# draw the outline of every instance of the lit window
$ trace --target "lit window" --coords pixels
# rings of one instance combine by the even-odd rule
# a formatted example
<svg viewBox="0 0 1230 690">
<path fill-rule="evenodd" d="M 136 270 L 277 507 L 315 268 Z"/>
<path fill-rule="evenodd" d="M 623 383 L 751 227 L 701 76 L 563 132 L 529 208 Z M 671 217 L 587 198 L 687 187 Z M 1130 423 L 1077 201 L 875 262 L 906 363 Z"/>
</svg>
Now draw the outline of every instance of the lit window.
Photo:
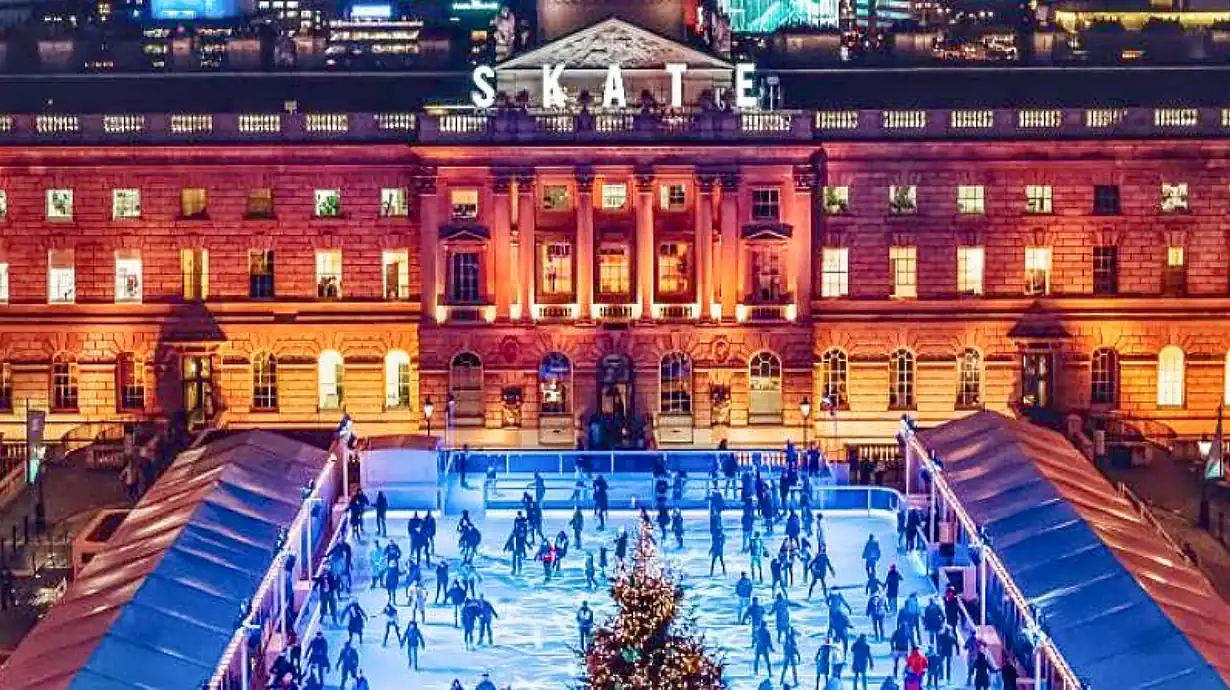
<svg viewBox="0 0 1230 690">
<path fill-rule="evenodd" d="M 341 216 L 341 201 L 340 190 L 336 189 L 318 189 L 314 191 L 314 216 L 320 218 L 332 218 Z"/>
<path fill-rule="evenodd" d="M 682 184 L 665 184 L 660 186 L 660 206 L 662 210 L 674 211 L 683 210 L 686 206 L 686 187 Z"/>
<path fill-rule="evenodd" d="M 1120 191 L 1118 185 L 1096 185 L 1094 188 L 1094 198 L 1093 213 L 1099 215 L 1116 215 L 1120 213 L 1121 206 L 1120 199 Z"/>
<path fill-rule="evenodd" d="M 662 295 L 682 296 L 690 293 L 691 282 L 690 244 L 683 242 L 664 242 L 659 245 L 658 256 L 658 293 Z"/>
<path fill-rule="evenodd" d="M 1028 295 L 1049 295 L 1051 263 L 1051 249 L 1047 247 L 1025 247 L 1025 270 L 1024 293 Z"/>
<path fill-rule="evenodd" d="M 120 250 L 115 253 L 115 302 L 140 302 L 142 298 L 142 260 L 138 250 Z"/>
<path fill-rule="evenodd" d="M 1174 213 L 1189 211 L 1188 185 L 1184 183 L 1169 184 L 1163 183 L 1161 186 L 1161 193 L 1160 204 L 1162 212 L 1167 213 Z"/>
<path fill-rule="evenodd" d="M 1224 374 L 1224 389 L 1223 404 L 1230 405 L 1230 352 L 1228 352 L 1225 359 Z"/>
<path fill-rule="evenodd" d="M 9 411 L 13 411 L 13 388 L 11 364 L 3 361 L 0 365 L 0 410 Z"/>
<path fill-rule="evenodd" d="M 752 356 L 749 361 L 749 414 L 754 418 L 772 418 L 779 423 L 782 410 L 782 368 L 780 359 L 774 354 L 762 351 Z"/>
<path fill-rule="evenodd" d="M 958 213 L 962 215 L 981 215 L 985 213 L 984 192 L 984 187 L 980 185 L 964 185 L 957 188 L 957 205 Z"/>
<path fill-rule="evenodd" d="M 750 297 L 755 301 L 777 301 L 785 297 L 787 292 L 785 288 L 786 279 L 782 247 L 775 244 L 758 243 L 753 245 L 749 250 L 752 286 Z"/>
<path fill-rule="evenodd" d="M 337 249 L 319 250 L 315 254 L 317 289 L 317 297 L 327 299 L 341 298 L 342 286 L 342 251 Z"/>
<path fill-rule="evenodd" d="M 690 359 L 684 352 L 669 352 L 662 358 L 660 366 L 660 412 L 664 414 L 687 415 L 692 414 L 692 372 Z"/>
<path fill-rule="evenodd" d="M 482 292 L 480 288 L 481 266 L 479 253 L 474 251 L 459 251 L 455 250 L 448 253 L 447 275 L 448 297 L 450 302 L 456 304 L 477 303 L 480 299 Z"/>
<path fill-rule="evenodd" d="M 598 291 L 599 295 L 624 296 L 629 295 L 631 291 L 631 267 L 628 246 L 624 244 L 610 243 L 604 243 L 599 246 L 597 255 L 598 273 Z"/>
<path fill-rule="evenodd" d="M 1163 273 L 1163 294 L 1170 295 L 1183 295 L 1186 291 L 1187 275 L 1184 246 L 1168 246 L 1167 255 Z"/>
<path fill-rule="evenodd" d="M 907 215 L 917 213 L 917 188 L 913 185 L 893 185 L 889 187 L 889 209 L 891 214 L 896 215 Z"/>
<path fill-rule="evenodd" d="M 1099 246 L 1093 248 L 1093 291 L 1095 295 L 1113 295 L 1118 293 L 1118 254 L 1116 246 Z"/>
<path fill-rule="evenodd" d="M 410 359 L 408 354 L 401 350 L 392 350 L 386 355 L 385 364 L 386 408 L 395 409 L 404 409 L 410 406 Z"/>
<path fill-rule="evenodd" d="M 381 195 L 380 215 L 383 217 L 403 217 L 408 216 L 409 211 L 407 190 L 404 188 L 382 188 Z"/>
<path fill-rule="evenodd" d="M 915 360 L 913 354 L 903 349 L 898 349 L 890 355 L 889 362 L 889 405 L 890 409 L 899 410 L 913 409 L 915 405 L 914 389 L 915 373 Z"/>
<path fill-rule="evenodd" d="M 601 208 L 604 210 L 620 210 L 625 208 L 627 204 L 627 185 L 622 183 L 616 184 L 603 184 L 601 187 Z"/>
<path fill-rule="evenodd" d="M 546 415 L 569 415 L 570 411 L 572 374 L 570 361 L 564 354 L 553 352 L 544 357 L 539 370 L 539 382 L 541 397 L 541 414 Z"/>
<path fill-rule="evenodd" d="M 271 188 L 254 188 L 249 190 L 248 194 L 246 210 L 246 217 L 250 219 L 269 219 L 274 217 L 274 205 L 273 192 Z"/>
<path fill-rule="evenodd" d="M 409 265 L 408 250 L 384 250 L 382 256 L 384 295 L 386 300 L 404 300 L 409 298 Z"/>
<path fill-rule="evenodd" d="M 1030 185 L 1025 187 L 1026 195 L 1026 213 L 1033 214 L 1048 214 L 1052 213 L 1052 188 L 1048 185 Z"/>
<path fill-rule="evenodd" d="M 250 250 L 249 254 L 250 272 L 250 297 L 254 299 L 272 299 L 275 294 L 275 285 L 274 281 L 275 269 L 274 250 Z"/>
<path fill-rule="evenodd" d="M 573 261 L 571 244 L 563 241 L 544 242 L 539 245 L 540 280 L 539 289 L 540 293 L 546 296 L 557 296 L 570 295 L 573 290 Z"/>
<path fill-rule="evenodd" d="M 823 400 L 829 405 L 834 406 L 838 409 L 844 409 L 848 407 L 848 393 L 847 389 L 848 371 L 848 356 L 844 351 L 838 348 L 831 348 L 822 355 L 821 362 L 821 379 Z"/>
<path fill-rule="evenodd" d="M 962 295 L 982 295 L 984 291 L 983 281 L 985 261 L 985 249 L 981 246 L 958 246 L 957 251 L 957 292 Z"/>
<path fill-rule="evenodd" d="M 64 249 L 60 250 L 50 250 L 49 255 L 48 282 L 48 304 L 71 304 L 75 302 L 75 254 L 73 249 Z"/>
<path fill-rule="evenodd" d="M 824 247 L 822 251 L 822 272 L 821 291 L 822 297 L 829 297 L 834 298 L 848 295 L 849 274 L 848 259 L 848 248 Z"/>
<path fill-rule="evenodd" d="M 10 283 L 9 278 L 9 266 L 7 262 L 0 262 L 0 303 L 8 303 L 10 298 L 9 293 L 9 287 Z"/>
<path fill-rule="evenodd" d="M 277 410 L 278 404 L 277 359 L 268 353 L 256 353 L 252 359 L 253 391 L 253 409 L 267 411 Z"/>
<path fill-rule="evenodd" d="M 450 364 L 449 381 L 449 391 L 454 401 L 453 415 L 455 420 L 482 420 L 485 416 L 483 366 L 479 357 L 471 352 L 463 352 L 455 355 Z"/>
<path fill-rule="evenodd" d="M 475 219 L 478 217 L 478 191 L 475 189 L 456 189 L 450 191 L 451 217 L 454 219 L 464 220 Z"/>
<path fill-rule="evenodd" d="M 208 296 L 208 251 L 203 249 L 181 249 L 181 272 L 183 280 L 183 298 L 188 301 L 204 301 Z"/>
<path fill-rule="evenodd" d="M 546 211 L 561 211 L 568 210 L 569 206 L 569 198 L 568 187 L 564 185 L 544 185 L 543 190 L 542 209 Z"/>
<path fill-rule="evenodd" d="M 117 378 L 116 385 L 119 392 L 118 401 L 119 410 L 143 410 L 145 406 L 145 375 L 144 362 L 130 354 L 124 354 L 117 358 L 116 374 Z"/>
<path fill-rule="evenodd" d="M 344 393 L 344 361 L 342 355 L 335 350 L 324 350 L 318 358 L 318 382 L 319 398 L 318 405 L 320 409 L 338 409 L 342 405 Z"/>
<path fill-rule="evenodd" d="M 1091 358 L 1091 403 L 1101 405 L 1114 405 L 1117 401 L 1119 366 L 1116 352 L 1109 348 L 1100 348 L 1093 352 Z"/>
<path fill-rule="evenodd" d="M 823 189 L 823 210 L 826 215 L 842 215 L 848 212 L 849 208 L 849 204 L 850 190 L 848 186 L 825 186 Z"/>
<path fill-rule="evenodd" d="M 141 216 L 140 199 L 140 191 L 137 189 L 113 189 L 113 204 L 112 211 L 113 219 L 124 219 L 137 218 Z"/>
<path fill-rule="evenodd" d="M 70 189 L 51 189 L 46 191 L 46 218 L 49 220 L 71 220 L 73 217 L 73 191 Z"/>
<path fill-rule="evenodd" d="M 979 407 L 982 402 L 982 358 L 980 353 L 972 348 L 966 348 L 958 356 L 957 362 L 958 385 L 956 403 L 957 409 L 970 409 Z"/>
<path fill-rule="evenodd" d="M 51 371 L 52 397 L 52 409 L 60 411 L 74 411 L 78 409 L 79 394 L 78 381 L 78 367 L 76 362 L 70 360 L 63 355 L 58 355 L 53 359 Z"/>
<path fill-rule="evenodd" d="M 203 188 L 185 188 L 181 190 L 181 216 L 186 219 L 200 218 L 205 217 L 207 210 L 207 191 Z"/>
<path fill-rule="evenodd" d="M 892 297 L 897 298 L 917 298 L 917 248 L 913 246 L 892 246 L 889 255 L 893 280 L 893 290 Z"/>
<path fill-rule="evenodd" d="M 1159 352 L 1157 378 L 1157 403 L 1159 407 L 1180 407 L 1184 406 L 1185 370 L 1185 352 L 1176 345 L 1168 345 Z"/>
<path fill-rule="evenodd" d="M 7 192 L 4 190 L 0 190 L 0 220 L 4 220 L 7 219 L 7 212 L 8 208 L 7 199 Z"/>
<path fill-rule="evenodd" d="M 751 218 L 756 221 L 778 221 L 780 217 L 780 191 L 776 188 L 752 189 Z"/>
</svg>

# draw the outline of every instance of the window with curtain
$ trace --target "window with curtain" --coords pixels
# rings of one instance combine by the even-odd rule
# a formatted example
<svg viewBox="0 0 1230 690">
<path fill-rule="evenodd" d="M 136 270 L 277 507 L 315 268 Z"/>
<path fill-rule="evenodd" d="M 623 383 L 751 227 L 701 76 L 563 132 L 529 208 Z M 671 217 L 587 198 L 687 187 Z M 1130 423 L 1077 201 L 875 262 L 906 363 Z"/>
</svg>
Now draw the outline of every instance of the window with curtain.
<svg viewBox="0 0 1230 690">
<path fill-rule="evenodd" d="M 957 367 L 958 385 L 956 403 L 957 409 L 970 409 L 979 407 L 982 403 L 982 375 L 983 371 L 982 356 L 975 348 L 965 348 L 957 357 Z"/>
<path fill-rule="evenodd" d="M 1169 345 L 1162 349 L 1158 357 L 1157 384 L 1157 403 L 1159 407 L 1183 407 L 1185 399 L 1185 352 L 1176 345 Z"/>
<path fill-rule="evenodd" d="M 890 382 L 889 397 L 889 408 L 896 410 L 904 410 L 915 409 L 915 359 L 912 353 L 904 349 L 899 349 L 890 354 L 889 365 Z"/>
<path fill-rule="evenodd" d="M 277 410 L 278 403 L 277 359 L 269 353 L 258 352 L 252 356 L 253 400 L 252 406 L 254 410 L 268 411 Z"/>
<path fill-rule="evenodd" d="M 821 358 L 821 372 L 822 394 L 825 400 L 831 401 L 839 409 L 845 409 L 848 405 L 848 393 L 847 389 L 848 371 L 848 355 L 839 348 L 831 348 L 824 352 Z"/>
</svg>

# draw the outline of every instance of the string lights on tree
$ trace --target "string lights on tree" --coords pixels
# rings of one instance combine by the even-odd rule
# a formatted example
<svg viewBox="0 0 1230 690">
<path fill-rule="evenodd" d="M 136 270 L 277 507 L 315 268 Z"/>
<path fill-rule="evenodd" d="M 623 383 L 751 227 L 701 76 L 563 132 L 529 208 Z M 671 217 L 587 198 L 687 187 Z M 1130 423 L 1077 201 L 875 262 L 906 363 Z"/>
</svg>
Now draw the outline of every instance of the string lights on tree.
<svg viewBox="0 0 1230 690">
<path fill-rule="evenodd" d="M 653 535 L 652 525 L 643 522 L 639 527 L 636 546 L 630 561 L 619 568 L 612 584 L 611 593 L 618 607 L 616 616 L 596 629 L 591 645 L 583 653 L 584 673 L 579 687 L 585 690 L 726 690 L 722 664 L 706 649 L 703 637 L 693 632 L 678 617 L 684 594 L 681 585 L 662 563 Z"/>
</svg>

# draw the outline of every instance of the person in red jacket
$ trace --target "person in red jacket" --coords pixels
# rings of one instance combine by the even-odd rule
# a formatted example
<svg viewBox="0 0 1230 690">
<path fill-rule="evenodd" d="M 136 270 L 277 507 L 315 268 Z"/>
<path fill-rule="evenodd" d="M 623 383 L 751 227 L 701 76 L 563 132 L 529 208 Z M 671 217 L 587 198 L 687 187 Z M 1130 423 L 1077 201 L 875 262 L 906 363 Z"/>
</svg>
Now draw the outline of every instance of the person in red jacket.
<svg viewBox="0 0 1230 690">
<path fill-rule="evenodd" d="M 923 682 L 928 665 L 926 657 L 917 646 L 914 646 L 905 663 L 905 690 L 921 690 L 923 686 Z"/>
</svg>

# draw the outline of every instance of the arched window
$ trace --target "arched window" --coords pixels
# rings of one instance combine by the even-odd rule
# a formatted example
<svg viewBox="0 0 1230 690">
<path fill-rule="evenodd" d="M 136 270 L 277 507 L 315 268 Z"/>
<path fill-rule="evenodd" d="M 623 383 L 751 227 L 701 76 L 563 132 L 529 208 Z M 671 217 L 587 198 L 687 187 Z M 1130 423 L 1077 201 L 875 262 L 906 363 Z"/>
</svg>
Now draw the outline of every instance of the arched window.
<svg viewBox="0 0 1230 690">
<path fill-rule="evenodd" d="M 692 374 L 690 358 L 685 353 L 676 351 L 665 354 L 660 362 L 660 410 L 662 414 L 692 415 Z"/>
<path fill-rule="evenodd" d="M 145 370 L 143 361 L 131 354 L 122 354 L 117 358 L 116 371 L 116 384 L 118 409 L 127 411 L 143 410 L 145 406 Z"/>
<path fill-rule="evenodd" d="M 1223 400 L 1226 405 L 1230 405 L 1230 352 L 1226 354 L 1225 369 L 1224 396 Z"/>
<path fill-rule="evenodd" d="M 824 352 L 821 358 L 821 376 L 823 403 L 829 405 L 836 405 L 836 409 L 844 409 L 848 407 L 848 394 L 847 390 L 848 370 L 848 356 L 842 349 L 834 347 Z"/>
<path fill-rule="evenodd" d="M 455 403 L 453 414 L 455 420 L 482 420 L 484 416 L 483 385 L 483 366 L 479 357 L 472 352 L 463 352 L 454 356 L 450 364 L 449 389 Z"/>
<path fill-rule="evenodd" d="M 69 411 L 74 411 L 78 409 L 78 370 L 77 363 L 64 354 L 60 354 L 53 359 L 51 373 L 52 395 L 52 410 Z"/>
<path fill-rule="evenodd" d="M 753 355 L 749 361 L 749 414 L 754 417 L 759 416 L 771 416 L 780 417 L 782 413 L 782 368 L 780 359 L 776 355 L 763 351 Z"/>
<path fill-rule="evenodd" d="M 1093 405 L 1116 405 L 1118 392 L 1119 368 L 1117 353 L 1112 348 L 1099 348 L 1092 353 L 1091 359 L 1090 400 Z"/>
<path fill-rule="evenodd" d="M 890 409 L 899 410 L 915 409 L 915 359 L 913 354 L 905 349 L 898 349 L 891 354 L 889 361 L 890 386 L 889 393 L 889 403 Z"/>
<path fill-rule="evenodd" d="M 278 408 L 277 361 L 275 357 L 269 353 L 259 352 L 252 356 L 253 396 L 252 409 L 270 411 Z"/>
<path fill-rule="evenodd" d="M 541 413 L 545 415 L 565 415 L 571 413 L 571 365 L 569 359 L 561 353 L 554 352 L 547 355 L 542 361 L 539 372 L 539 382 L 542 399 L 541 406 Z"/>
<path fill-rule="evenodd" d="M 982 403 L 982 357 L 978 350 L 971 348 L 965 348 L 957 357 L 957 369 L 958 383 L 956 405 L 957 409 L 970 409 L 979 407 Z"/>
<path fill-rule="evenodd" d="M 341 407 L 344 397 L 344 361 L 342 355 L 335 350 L 324 350 L 318 357 L 318 371 L 319 409 L 337 409 Z"/>
<path fill-rule="evenodd" d="M 386 354 L 385 363 L 386 408 L 393 409 L 406 408 L 410 407 L 410 359 L 408 354 L 401 350 L 391 350 Z"/>
<path fill-rule="evenodd" d="M 0 362 L 0 410 L 5 411 L 11 411 L 13 408 L 13 397 L 12 374 L 11 364 L 8 362 Z"/>
<path fill-rule="evenodd" d="M 1180 407 L 1184 406 L 1185 388 L 1185 355 L 1183 350 L 1175 345 L 1168 345 L 1160 351 L 1158 358 L 1157 385 L 1157 403 L 1159 407 Z"/>
</svg>

